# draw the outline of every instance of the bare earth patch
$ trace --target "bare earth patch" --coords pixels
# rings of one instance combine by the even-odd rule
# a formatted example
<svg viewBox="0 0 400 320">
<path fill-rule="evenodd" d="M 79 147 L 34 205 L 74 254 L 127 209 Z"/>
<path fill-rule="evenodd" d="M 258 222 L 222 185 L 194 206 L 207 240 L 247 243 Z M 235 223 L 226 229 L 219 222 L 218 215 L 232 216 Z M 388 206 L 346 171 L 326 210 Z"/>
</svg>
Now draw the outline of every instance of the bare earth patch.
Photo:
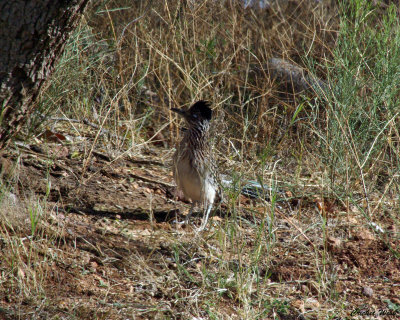
<svg viewBox="0 0 400 320">
<path fill-rule="evenodd" d="M 67 318 L 92 319 L 209 318 L 213 316 L 236 319 L 249 318 L 270 319 L 276 317 L 280 319 L 315 318 L 323 316 L 348 316 L 358 308 L 374 311 L 400 305 L 400 261 L 396 256 L 400 248 L 400 241 L 387 232 L 381 235 L 362 223 L 360 217 L 339 207 L 332 208 L 325 227 L 321 227 L 321 212 L 315 202 L 298 200 L 297 206 L 280 204 L 275 211 L 272 234 L 266 218 L 271 211 L 269 205 L 240 198 L 240 219 L 232 215 L 231 208 L 225 205 L 217 211 L 208 230 L 198 235 L 191 226 L 184 227 L 175 224 L 174 219 L 182 220 L 189 206 L 173 198 L 174 188 L 168 165 L 153 156 L 146 159 L 128 159 L 123 157 L 114 161 L 96 153 L 84 169 L 84 160 L 71 158 L 71 151 L 51 160 L 45 153 L 37 149 L 3 154 L 2 161 L 3 175 L 16 182 L 11 191 L 21 203 L 30 197 L 47 199 L 35 235 L 29 236 L 31 230 L 24 227 L 12 229 L 12 223 L 2 225 L 1 254 L 9 259 L 18 254 L 20 264 L 2 259 L 0 266 L 2 286 L 0 292 L 0 319 Z M 19 239 L 18 247 L 10 248 L 14 239 Z M 381 227 L 390 231 L 389 220 Z M 198 215 L 192 223 L 200 224 Z M 29 216 L 25 215 L 26 225 L 29 225 Z M 33 259 L 28 249 L 36 253 Z M 14 214 L 11 205 L 8 215 Z"/>
</svg>

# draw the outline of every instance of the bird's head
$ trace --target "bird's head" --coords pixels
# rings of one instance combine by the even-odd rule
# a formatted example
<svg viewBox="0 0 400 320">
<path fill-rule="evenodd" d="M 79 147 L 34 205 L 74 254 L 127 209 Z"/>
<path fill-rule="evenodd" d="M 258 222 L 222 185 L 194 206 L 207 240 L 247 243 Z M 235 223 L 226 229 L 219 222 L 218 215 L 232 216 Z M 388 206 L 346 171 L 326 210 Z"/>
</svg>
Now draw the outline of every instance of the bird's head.
<svg viewBox="0 0 400 320">
<path fill-rule="evenodd" d="M 189 124 L 196 124 L 201 123 L 208 122 L 211 120 L 212 116 L 212 111 L 210 107 L 210 103 L 208 101 L 200 100 L 195 103 L 187 110 L 172 108 L 171 110 L 177 113 L 183 117 Z"/>
</svg>

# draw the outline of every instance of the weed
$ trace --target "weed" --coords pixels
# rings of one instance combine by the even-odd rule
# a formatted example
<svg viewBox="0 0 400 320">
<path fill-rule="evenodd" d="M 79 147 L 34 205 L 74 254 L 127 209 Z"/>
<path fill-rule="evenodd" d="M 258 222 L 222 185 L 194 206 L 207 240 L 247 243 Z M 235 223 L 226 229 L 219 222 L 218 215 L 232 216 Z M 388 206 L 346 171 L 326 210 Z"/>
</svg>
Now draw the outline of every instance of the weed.
<svg viewBox="0 0 400 320">
<path fill-rule="evenodd" d="M 18 311 L 64 319 L 70 311 L 75 318 L 265 319 L 298 317 L 299 313 L 318 319 L 346 316 L 354 303 L 361 301 L 359 283 L 377 284 L 383 279 L 394 284 L 399 221 L 399 118 L 400 44 L 398 8 L 361 0 L 341 1 L 338 5 L 325 1 L 270 1 L 268 8 L 252 8 L 235 1 L 143 1 L 111 0 L 95 4 L 69 40 L 47 90 L 41 93 L 40 107 L 31 122 L 31 132 L 38 135 L 45 125 L 68 136 L 71 142 L 63 144 L 71 152 L 65 158 L 32 153 L 17 162 L 26 171 L 1 184 L 0 248 L 3 258 L 0 264 L 2 290 L 0 294 L 6 305 L 22 305 Z M 212 100 L 214 115 L 212 141 L 221 172 L 230 176 L 232 184 L 223 186 L 225 198 L 205 232 L 197 235 L 191 228 L 170 227 L 172 222 L 161 216 L 184 210 L 183 205 L 167 196 L 172 180 L 165 165 L 171 158 L 174 144 L 180 139 L 178 125 L 169 108 L 187 106 L 197 99 Z M 266 66 L 269 59 L 276 56 L 301 66 L 315 82 L 314 89 L 300 93 L 271 75 Z M 46 168 L 44 188 L 36 187 L 36 181 L 22 182 L 22 175 L 45 161 L 40 158 L 52 158 L 42 168 Z M 376 285 L 374 296 L 368 298 L 376 305 L 382 304 L 380 296 L 388 298 L 384 303 L 392 310 L 398 310 L 395 296 Z M 20 201 L 13 205 L 8 194 L 28 185 L 37 193 L 31 197 L 19 193 Z M 242 197 L 241 190 L 249 184 L 258 185 L 258 200 Z M 144 211 L 151 222 L 137 216 Z M 133 160 L 126 169 L 124 165 L 127 158 Z M 100 163 L 97 158 L 110 159 Z M 146 159 L 135 163 L 138 157 Z"/>
</svg>

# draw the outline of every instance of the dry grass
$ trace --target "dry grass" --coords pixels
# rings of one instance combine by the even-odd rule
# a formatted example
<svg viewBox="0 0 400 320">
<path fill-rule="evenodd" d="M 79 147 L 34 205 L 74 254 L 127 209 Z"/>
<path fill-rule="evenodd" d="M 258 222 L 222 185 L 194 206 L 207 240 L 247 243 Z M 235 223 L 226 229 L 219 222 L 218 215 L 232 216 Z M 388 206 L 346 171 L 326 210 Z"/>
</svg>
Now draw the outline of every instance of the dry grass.
<svg viewBox="0 0 400 320">
<path fill-rule="evenodd" d="M 387 77 L 393 84 L 399 75 L 395 65 L 381 63 L 385 54 L 397 61 L 396 45 L 386 52 L 379 52 L 380 32 L 375 33 L 376 44 L 367 36 L 376 24 L 381 32 L 389 25 L 382 17 L 390 16 L 384 5 L 375 7 L 372 15 L 357 1 L 351 2 L 360 12 L 357 18 L 332 1 L 276 1 L 267 9 L 245 8 L 237 1 L 162 1 L 138 2 L 115 0 L 93 5 L 70 41 L 47 91 L 42 93 L 39 113 L 48 115 L 47 128 L 68 137 L 70 141 L 51 141 L 51 136 L 43 135 L 42 116 L 32 119 L 30 145 L 40 142 L 41 151 L 35 153 L 21 146 L 9 156 L 16 172 L 1 165 L 8 175 L 3 180 L 0 212 L 1 270 L 0 315 L 6 318 L 40 319 L 295 319 L 300 315 L 307 319 L 329 319 L 349 316 L 358 308 L 399 312 L 399 282 L 398 155 L 398 133 L 395 101 L 399 94 L 388 82 L 379 86 L 372 80 Z M 170 111 L 171 107 L 188 105 L 199 99 L 212 100 L 216 116 L 213 127 L 215 152 L 222 171 L 234 177 L 235 187 L 225 189 L 226 203 L 217 209 L 208 230 L 201 234 L 175 225 L 170 215 L 187 210 L 187 206 L 171 198 L 168 185 L 172 182 L 168 165 L 172 152 L 171 148 L 179 139 L 179 124 Z M 327 83 L 329 90 L 300 92 L 270 76 L 266 63 L 271 57 L 278 57 L 299 65 Z M 237 191 L 250 178 L 271 187 L 269 201 L 251 201 Z M 345 38 L 360 18 L 363 22 L 354 43 Z M 398 36 L 388 33 L 388 40 L 400 43 Z M 350 44 L 362 50 L 354 55 Z"/>
</svg>

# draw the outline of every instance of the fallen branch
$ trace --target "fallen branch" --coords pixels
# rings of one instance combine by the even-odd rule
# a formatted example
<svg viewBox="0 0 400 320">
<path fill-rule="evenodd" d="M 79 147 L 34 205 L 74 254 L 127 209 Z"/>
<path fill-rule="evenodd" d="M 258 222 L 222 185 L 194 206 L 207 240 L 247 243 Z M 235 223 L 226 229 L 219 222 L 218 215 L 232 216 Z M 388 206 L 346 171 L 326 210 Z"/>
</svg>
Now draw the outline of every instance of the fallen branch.
<svg viewBox="0 0 400 320">
<path fill-rule="evenodd" d="M 295 92 L 299 92 L 311 89 L 315 91 L 322 90 L 322 91 L 327 90 L 328 86 L 322 79 L 315 78 L 308 73 L 305 69 L 298 66 L 290 62 L 280 58 L 272 58 L 268 60 L 267 64 L 261 67 L 255 66 L 252 69 L 252 71 L 258 74 L 268 74 L 271 78 L 276 80 L 279 83 L 285 83 L 291 85 Z"/>
<path fill-rule="evenodd" d="M 48 120 L 55 121 L 63 121 L 77 123 L 82 123 L 91 127 L 97 130 L 100 130 L 100 134 L 105 134 L 113 138 L 120 139 L 122 139 L 123 138 L 109 131 L 109 130 L 102 128 L 98 125 L 95 124 L 91 122 L 87 119 L 85 118 L 81 120 L 76 119 L 72 119 L 65 117 L 49 117 Z"/>
</svg>

